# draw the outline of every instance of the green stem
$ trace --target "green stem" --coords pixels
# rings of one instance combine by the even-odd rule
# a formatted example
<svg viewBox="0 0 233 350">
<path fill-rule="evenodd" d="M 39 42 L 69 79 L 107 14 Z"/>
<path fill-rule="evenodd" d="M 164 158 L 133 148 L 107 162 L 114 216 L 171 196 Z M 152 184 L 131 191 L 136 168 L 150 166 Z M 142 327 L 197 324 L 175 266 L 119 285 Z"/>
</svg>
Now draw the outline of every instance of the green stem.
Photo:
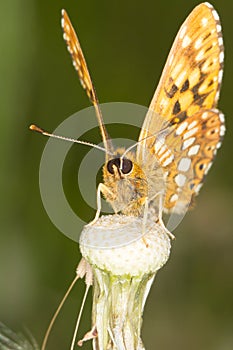
<svg viewBox="0 0 233 350">
<path fill-rule="evenodd" d="M 93 266 L 94 278 L 94 290 L 93 303 L 92 320 L 97 329 L 98 337 L 93 340 L 93 346 L 95 350 L 141 350 L 145 350 L 141 338 L 142 315 L 146 299 L 155 276 L 155 273 L 146 274 L 139 276 L 114 276 L 109 272 L 103 271 Z"/>
</svg>

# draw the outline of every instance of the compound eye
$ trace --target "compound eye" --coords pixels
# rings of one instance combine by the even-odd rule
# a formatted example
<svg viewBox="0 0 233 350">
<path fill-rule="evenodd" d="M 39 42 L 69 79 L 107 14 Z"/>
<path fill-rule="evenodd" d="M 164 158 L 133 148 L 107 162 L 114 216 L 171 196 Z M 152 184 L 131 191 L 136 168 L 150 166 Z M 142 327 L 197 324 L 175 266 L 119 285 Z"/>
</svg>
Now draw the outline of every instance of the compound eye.
<svg viewBox="0 0 233 350">
<path fill-rule="evenodd" d="M 114 172 L 113 165 L 117 167 L 119 170 L 120 164 L 120 158 L 116 158 L 114 159 L 110 159 L 112 160 L 108 161 L 107 165 L 107 169 L 110 174 L 114 174 Z"/>
<path fill-rule="evenodd" d="M 128 159 L 123 159 L 122 162 L 122 168 L 121 170 L 123 174 L 129 174 L 131 172 L 133 165 L 132 161 Z"/>
</svg>

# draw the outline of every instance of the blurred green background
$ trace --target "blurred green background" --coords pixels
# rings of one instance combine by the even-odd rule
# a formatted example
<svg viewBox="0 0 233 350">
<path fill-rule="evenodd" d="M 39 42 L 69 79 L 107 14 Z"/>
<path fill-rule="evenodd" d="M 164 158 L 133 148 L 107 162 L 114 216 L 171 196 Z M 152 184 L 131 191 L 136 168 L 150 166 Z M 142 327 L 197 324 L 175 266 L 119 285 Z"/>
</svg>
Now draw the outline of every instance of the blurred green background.
<svg viewBox="0 0 233 350">
<path fill-rule="evenodd" d="M 62 38 L 60 23 L 60 9 L 66 8 L 77 31 L 101 102 L 120 101 L 148 105 L 154 91 L 171 44 L 180 25 L 198 1 L 151 1 L 74 1 L 13 0 L 1 2 L 0 41 L 1 52 L 0 61 L 1 93 L 0 113 L 1 123 L 1 199 L 0 274 L 0 320 L 17 329 L 26 324 L 40 344 L 49 321 L 73 276 L 80 257 L 78 246 L 58 231 L 50 221 L 43 207 L 39 194 L 38 174 L 40 159 L 46 139 L 29 131 L 27 126 L 34 122 L 51 131 L 67 117 L 77 111 L 89 106 L 88 100 L 78 81 Z M 158 275 L 146 306 L 143 328 L 143 338 L 147 349 L 163 349 L 184 350 L 188 349 L 223 350 L 233 349 L 233 238 L 232 219 L 233 215 L 232 154 L 233 149 L 232 96 L 233 66 L 233 1 L 214 0 L 213 4 L 219 12 L 222 22 L 226 53 L 225 72 L 219 107 L 225 112 L 228 130 L 222 147 L 198 199 L 196 209 L 189 213 L 175 232 L 177 238 L 174 243 L 170 260 Z M 56 324 L 47 349 L 68 349 L 85 284 L 81 281 L 73 291 Z M 77 184 L 71 172 L 77 169 L 76 158 L 71 156 L 65 180 L 70 201 L 81 211 L 74 189 Z M 80 331 L 79 338 L 90 328 L 91 299 L 89 295 Z M 96 142 L 100 140 L 97 132 L 87 136 L 90 141 Z M 83 214 L 90 220 L 93 215 L 91 211 Z M 84 349 L 91 349 L 91 344 L 84 344 Z M 80 145 L 78 155 L 83 150 Z"/>
</svg>

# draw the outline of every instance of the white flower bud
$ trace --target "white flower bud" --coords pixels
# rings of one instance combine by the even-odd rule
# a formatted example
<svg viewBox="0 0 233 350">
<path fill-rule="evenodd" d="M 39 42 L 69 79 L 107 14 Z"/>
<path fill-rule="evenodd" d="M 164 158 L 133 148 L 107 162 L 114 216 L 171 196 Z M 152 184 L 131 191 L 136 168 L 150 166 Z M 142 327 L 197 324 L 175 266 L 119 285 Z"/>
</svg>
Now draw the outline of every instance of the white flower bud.
<svg viewBox="0 0 233 350">
<path fill-rule="evenodd" d="M 90 264 L 95 266 L 100 269 L 110 272 L 114 275 L 122 275 L 139 276 L 143 274 L 156 272 L 165 264 L 168 259 L 170 252 L 170 240 L 166 231 L 160 224 L 156 224 L 153 220 L 148 219 L 143 230 L 143 219 L 141 218 L 122 215 L 110 215 L 103 216 L 97 220 L 94 224 L 85 226 L 82 232 L 80 240 L 80 249 L 83 256 Z"/>
</svg>

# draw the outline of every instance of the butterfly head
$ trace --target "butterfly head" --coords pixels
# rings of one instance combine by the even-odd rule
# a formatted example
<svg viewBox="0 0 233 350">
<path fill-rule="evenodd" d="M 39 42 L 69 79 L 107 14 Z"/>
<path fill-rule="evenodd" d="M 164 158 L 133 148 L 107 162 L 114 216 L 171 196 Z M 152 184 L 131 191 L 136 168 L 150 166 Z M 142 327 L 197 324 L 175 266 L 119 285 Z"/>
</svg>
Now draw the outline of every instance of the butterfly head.
<svg viewBox="0 0 233 350">
<path fill-rule="evenodd" d="M 125 149 L 118 149 L 114 157 L 111 157 L 105 164 L 103 168 L 104 189 L 103 192 L 104 196 L 113 208 L 116 213 L 120 211 L 124 214 L 129 215 L 138 215 L 141 210 L 142 204 L 145 200 L 148 194 L 147 178 L 141 166 L 136 162 L 134 153 L 128 152 L 125 155 Z"/>
<path fill-rule="evenodd" d="M 135 178 L 135 176 L 142 177 L 144 177 L 144 173 L 140 165 L 138 165 L 136 161 L 135 154 L 126 150 L 123 148 L 118 148 L 115 153 L 114 156 L 108 157 L 108 158 L 104 166 L 104 178 L 121 179 L 126 179 Z"/>
<path fill-rule="evenodd" d="M 130 174 L 133 170 L 134 165 L 132 160 L 129 159 L 124 157 L 115 157 L 117 158 L 113 158 L 108 161 L 106 166 L 108 174 L 117 177 L 123 178 Z"/>
</svg>

